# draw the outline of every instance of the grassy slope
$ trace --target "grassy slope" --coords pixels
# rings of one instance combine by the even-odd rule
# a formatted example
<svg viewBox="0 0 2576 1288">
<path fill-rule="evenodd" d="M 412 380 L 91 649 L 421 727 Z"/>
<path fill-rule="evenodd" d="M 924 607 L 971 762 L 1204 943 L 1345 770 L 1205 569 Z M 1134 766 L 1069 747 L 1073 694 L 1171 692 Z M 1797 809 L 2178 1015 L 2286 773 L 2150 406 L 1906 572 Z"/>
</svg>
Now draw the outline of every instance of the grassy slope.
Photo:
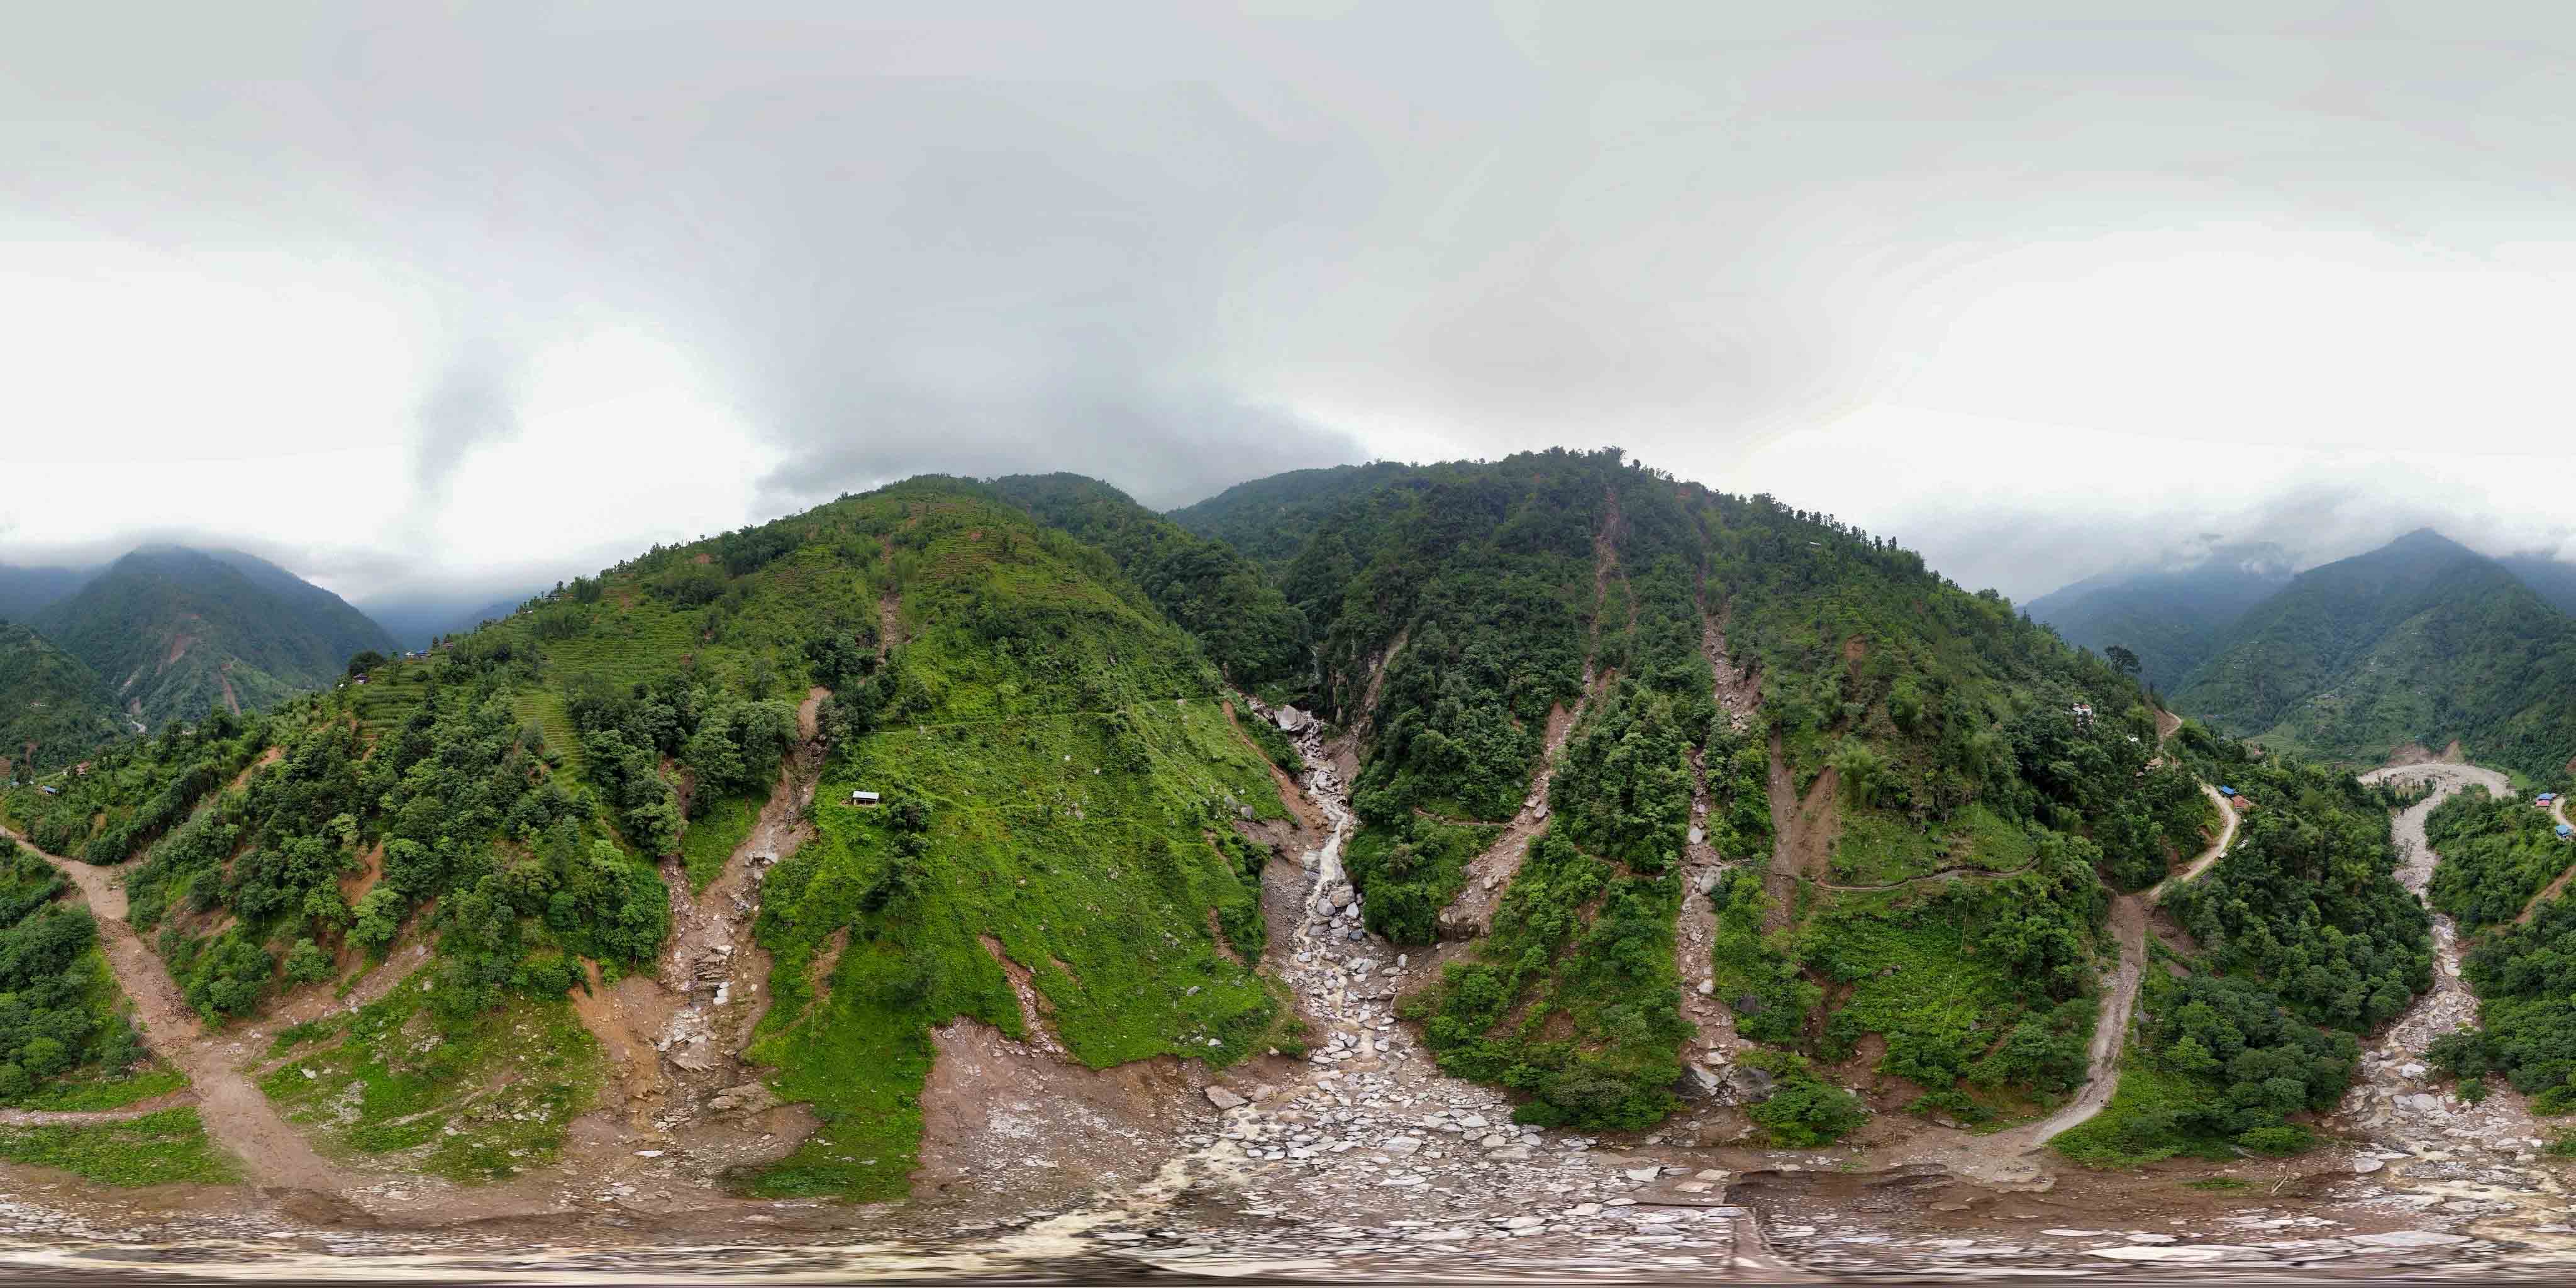
<svg viewBox="0 0 2576 1288">
<path fill-rule="evenodd" d="M 1102 552 L 1040 527 L 984 490 L 924 480 L 692 546 L 651 551 L 450 646 L 266 716 L 138 742 L 57 798 L 12 792 L 3 804 L 54 847 L 107 862 L 147 853 L 129 888 L 191 998 L 216 1018 L 258 1006 L 301 939 L 332 949 L 436 895 L 437 954 L 421 980 L 347 1025 L 308 1029 L 267 1082 L 270 1093 L 354 1152 L 420 1153 L 412 1163 L 469 1180 L 541 1160 L 596 1081 L 595 1060 L 556 998 L 585 955 L 632 967 L 658 945 L 659 886 L 630 844 L 658 795 L 718 781 L 703 722 L 747 702 L 782 711 L 817 681 L 838 684 L 826 802 L 863 782 L 920 811 L 823 811 L 821 840 L 772 874 L 761 935 L 779 953 L 782 997 L 760 1047 L 789 1095 L 813 1101 L 829 1124 L 823 1138 L 753 1186 L 876 1197 L 901 1190 L 916 1135 L 907 1125 L 930 1023 L 964 1013 L 1021 1031 L 1018 1006 L 984 940 L 1033 969 L 1057 1036 L 1076 1057 L 1104 1064 L 1164 1053 L 1230 1061 L 1282 1040 L 1282 1006 L 1243 964 L 1261 949 L 1256 854 L 1231 831 L 1238 814 L 1284 816 L 1261 755 L 1223 716 L 1216 671 Z M 702 880 L 734 845 L 777 766 L 755 761 L 732 769 L 668 846 Z M 333 914 L 327 895 L 373 846 L 386 852 L 385 908 Z M 812 988 L 807 966 L 845 930 L 857 944 Z M 284 757 L 233 792 L 217 791 L 272 746 Z M 540 1050 L 561 1057 L 561 1070 L 505 1055 Z M 884 635 L 881 606 L 900 602 L 901 623 Z"/>
<path fill-rule="evenodd" d="M 176 1108 L 121 1122 L 70 1126 L 0 1127 L 0 1159 L 22 1164 L 54 1168 L 111 1186 L 148 1186 L 186 1182 L 220 1184 L 238 1180 L 239 1165 L 207 1138 L 195 1108 Z"/>
<path fill-rule="evenodd" d="M 900 596 L 902 625 L 870 729 L 836 745 L 817 796 L 819 836 L 767 877 L 758 937 L 775 955 L 773 1003 L 753 1050 L 787 1098 L 814 1103 L 825 1129 L 783 1163 L 743 1181 L 755 1193 L 827 1193 L 872 1200 L 900 1194 L 916 1155 L 930 1027 L 964 1015 L 1025 1036 L 1022 1012 L 990 944 L 1030 973 L 1054 1036 L 1073 1057 L 1098 1066 L 1166 1054 L 1231 1063 L 1281 1040 L 1282 1005 L 1242 962 L 1259 954 L 1258 857 L 1230 831 L 1238 811 L 1285 815 L 1259 756 L 1225 720 L 1211 667 L 1096 555 L 983 498 L 924 486 L 841 504 L 895 551 L 880 588 Z M 860 787 L 884 793 L 889 805 L 868 811 L 833 804 Z"/>
<path fill-rule="evenodd" d="M 1288 606 L 1278 587 L 1232 547 L 1196 534 L 1138 504 L 1113 487 L 1075 474 L 1000 477 L 989 484 L 999 495 L 1047 524 L 1108 553 L 1164 614 L 1191 634 L 1235 685 L 1276 698 L 1301 695 L 1313 671 L 1304 618 Z"/>
<path fill-rule="evenodd" d="M 519 999 L 463 1028 L 440 1026 L 426 1009 L 423 990 L 406 988 L 349 1016 L 291 1029 L 280 1036 L 275 1054 L 285 1056 L 261 1080 L 262 1089 L 290 1120 L 314 1129 L 338 1153 L 382 1158 L 466 1184 L 504 1178 L 548 1161 L 559 1151 L 571 1120 L 589 1108 L 602 1085 L 602 1050 L 561 999 Z"/>
</svg>

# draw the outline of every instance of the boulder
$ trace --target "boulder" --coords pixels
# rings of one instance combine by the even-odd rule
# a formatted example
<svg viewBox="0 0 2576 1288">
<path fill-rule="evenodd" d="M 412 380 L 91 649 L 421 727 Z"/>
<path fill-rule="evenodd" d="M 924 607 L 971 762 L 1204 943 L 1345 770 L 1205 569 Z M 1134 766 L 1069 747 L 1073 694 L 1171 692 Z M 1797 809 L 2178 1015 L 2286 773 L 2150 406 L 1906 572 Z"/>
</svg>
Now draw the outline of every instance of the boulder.
<svg viewBox="0 0 2576 1288">
<path fill-rule="evenodd" d="M 766 1084 L 751 1082 L 720 1090 L 708 1103 L 709 1110 L 720 1113 L 734 1113 L 748 1116 L 763 1112 L 783 1102 Z"/>
</svg>

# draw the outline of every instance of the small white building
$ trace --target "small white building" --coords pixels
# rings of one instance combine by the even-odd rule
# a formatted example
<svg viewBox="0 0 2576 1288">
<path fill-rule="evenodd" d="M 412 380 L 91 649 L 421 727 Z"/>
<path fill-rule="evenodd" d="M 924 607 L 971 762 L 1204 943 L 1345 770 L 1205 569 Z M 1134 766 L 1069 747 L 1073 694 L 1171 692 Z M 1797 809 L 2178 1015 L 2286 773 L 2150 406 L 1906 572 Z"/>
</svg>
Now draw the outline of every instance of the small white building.
<svg viewBox="0 0 2576 1288">
<path fill-rule="evenodd" d="M 848 804 L 855 806 L 875 806 L 881 803 L 881 798 L 879 793 L 873 791 L 859 790 L 853 790 L 849 795 Z"/>
</svg>

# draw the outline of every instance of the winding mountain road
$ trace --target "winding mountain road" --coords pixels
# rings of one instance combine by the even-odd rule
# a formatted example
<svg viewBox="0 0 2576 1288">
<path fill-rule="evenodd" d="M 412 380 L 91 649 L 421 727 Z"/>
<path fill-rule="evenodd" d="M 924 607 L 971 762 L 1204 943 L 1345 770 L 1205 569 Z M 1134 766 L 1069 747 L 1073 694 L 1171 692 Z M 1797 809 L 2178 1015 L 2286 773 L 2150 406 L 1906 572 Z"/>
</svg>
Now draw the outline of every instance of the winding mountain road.
<svg viewBox="0 0 2576 1288">
<path fill-rule="evenodd" d="M 2239 812 L 2229 800 L 2210 784 L 2202 783 L 2200 789 L 2218 809 L 2222 819 L 2220 835 L 2208 848 L 2181 871 L 2161 881 L 2147 893 L 2146 900 L 2151 905 L 2159 903 L 2169 888 L 2196 879 L 2221 857 L 2233 843 L 2240 823 Z"/>
<path fill-rule="evenodd" d="M 2086 1081 L 2071 1101 L 2039 1121 L 1977 1137 L 1957 1138 L 1925 1154 L 1921 1161 L 1936 1162 L 1962 1174 L 1990 1181 L 2028 1180 L 2039 1170 L 2027 1156 L 2054 1138 L 2090 1120 L 2106 1107 L 2117 1090 L 2119 1066 L 2144 975 L 2148 913 L 2170 887 L 2197 878 L 2230 849 L 2238 831 L 2239 814 L 2212 784 L 2202 783 L 2200 788 L 2221 811 L 2221 831 L 2212 843 L 2185 868 L 2142 894 L 2117 895 L 2111 903 L 2110 926 L 2119 953 L 2114 973 L 2107 979 L 2089 1052 Z M 2159 739 L 2169 738 L 2181 722 L 2158 712 Z"/>
</svg>

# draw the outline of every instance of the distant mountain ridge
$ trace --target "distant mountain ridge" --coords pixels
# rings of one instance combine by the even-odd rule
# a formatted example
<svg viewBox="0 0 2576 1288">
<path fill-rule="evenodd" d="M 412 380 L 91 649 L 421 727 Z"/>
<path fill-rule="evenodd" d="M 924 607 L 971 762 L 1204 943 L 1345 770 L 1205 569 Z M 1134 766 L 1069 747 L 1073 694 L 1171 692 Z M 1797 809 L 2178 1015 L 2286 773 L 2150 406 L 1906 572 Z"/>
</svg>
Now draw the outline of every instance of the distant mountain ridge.
<svg viewBox="0 0 2576 1288">
<path fill-rule="evenodd" d="M 296 693 L 328 686 L 359 651 L 394 652 L 398 646 L 380 626 L 330 592 L 245 553 L 164 546 L 139 549 L 116 561 L 72 595 L 35 615 L 30 625 L 95 671 L 124 713 L 151 726 L 198 717 L 218 703 L 237 711 L 266 709 Z"/>
<path fill-rule="evenodd" d="M 2195 565 L 2175 570 L 2140 571 L 2125 569 L 2097 575 L 2028 602 L 2028 615 L 2051 626 L 2068 642 L 2100 653 L 2113 646 L 2126 647 L 2141 660 L 2141 680 L 2159 691 L 2174 689 L 2217 649 L 2223 633 L 2247 612 L 2291 581 L 2288 553 L 2270 543 L 2242 543 L 2215 548 Z"/>
<path fill-rule="evenodd" d="M 0 621 L 24 622 L 46 608 L 74 594 L 97 570 L 61 567 L 22 567 L 0 564 Z"/>
<path fill-rule="evenodd" d="M 2460 738 L 2479 758 L 2541 776 L 2560 770 L 2576 750 L 2576 620 L 2552 606 L 2505 565 L 2425 528 L 2368 553 L 2308 570 L 2238 620 L 2172 696 L 2176 711 L 2298 750 L 2343 760 L 2373 760 L 2410 741 L 2435 746 Z"/>
<path fill-rule="evenodd" d="M 371 599 L 354 606 L 385 629 L 404 650 L 425 650 L 439 637 L 465 634 L 487 622 L 505 620 L 530 600 L 546 593 L 544 587 L 530 587 L 516 594 L 457 597 L 446 595 L 405 596 Z"/>
<path fill-rule="evenodd" d="M 2559 611 L 2576 616 L 2576 565 L 2545 555 L 2525 553 L 2500 557 L 2497 561 Z"/>
</svg>

